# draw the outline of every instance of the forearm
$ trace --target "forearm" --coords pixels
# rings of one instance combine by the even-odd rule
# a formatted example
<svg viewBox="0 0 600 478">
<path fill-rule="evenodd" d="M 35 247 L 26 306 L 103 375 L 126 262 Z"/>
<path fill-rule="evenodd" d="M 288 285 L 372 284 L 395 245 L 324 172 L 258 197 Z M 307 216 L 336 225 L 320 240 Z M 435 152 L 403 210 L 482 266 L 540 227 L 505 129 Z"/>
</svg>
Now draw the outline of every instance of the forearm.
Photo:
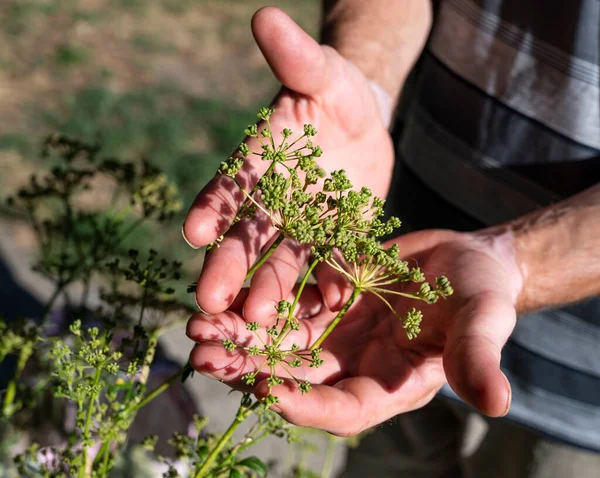
<svg viewBox="0 0 600 478">
<path fill-rule="evenodd" d="M 430 30 L 432 13 L 430 0 L 379 0 L 375 1 L 355 0 L 324 0 L 324 8 L 322 41 L 336 49 L 342 56 L 351 61 L 369 78 L 385 90 L 395 102 L 407 76 L 421 52 Z"/>
<path fill-rule="evenodd" d="M 596 295 L 600 295 L 600 184 L 562 202 L 540 210 L 500 227 L 493 228 L 488 231 L 498 245 L 508 240 L 508 248 L 523 277 L 522 287 L 517 300 L 517 311 L 522 313 L 541 308 L 572 302 Z M 505 243 L 502 254 L 506 253 Z"/>
</svg>

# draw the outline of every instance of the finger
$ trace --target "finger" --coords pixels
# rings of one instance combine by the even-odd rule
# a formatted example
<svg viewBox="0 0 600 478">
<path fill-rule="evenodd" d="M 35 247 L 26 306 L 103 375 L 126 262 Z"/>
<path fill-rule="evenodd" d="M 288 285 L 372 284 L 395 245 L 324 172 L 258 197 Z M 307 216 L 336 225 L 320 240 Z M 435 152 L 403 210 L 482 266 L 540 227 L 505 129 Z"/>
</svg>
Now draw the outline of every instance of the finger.
<svg viewBox="0 0 600 478">
<path fill-rule="evenodd" d="M 296 307 L 293 315 L 300 320 L 309 319 L 316 321 L 315 317 L 319 315 L 323 308 L 323 300 L 320 292 L 317 287 L 308 284 L 304 289 L 300 300 Z M 243 317 L 243 309 L 250 290 L 249 288 L 243 288 L 228 309 L 229 312 L 233 312 Z M 287 300 L 293 303 L 293 301 L 298 289 L 296 284 L 289 295 Z M 319 321 L 326 324 L 328 317 L 324 317 Z M 251 321 L 246 319 L 246 323 Z"/>
<path fill-rule="evenodd" d="M 289 239 L 285 239 L 261 267 L 257 270 L 252 278 L 249 294 L 244 307 L 244 317 L 248 322 L 256 321 L 263 325 L 271 324 L 277 315 L 276 306 L 282 300 L 292 299 L 290 295 L 309 254 L 309 249 Z"/>
<path fill-rule="evenodd" d="M 195 370 L 204 375 L 224 382 L 234 388 L 246 388 L 242 377 L 249 373 L 259 371 L 256 380 L 257 384 L 271 375 L 264 356 L 250 356 L 246 351 L 237 349 L 231 352 L 227 351 L 220 342 L 208 341 L 196 345 L 190 355 L 190 363 Z M 310 367 L 307 361 L 302 361 L 301 367 L 291 367 L 294 356 L 289 356 L 284 364 L 279 363 L 274 367 L 275 375 L 284 379 L 288 378 L 295 383 L 306 381 L 320 383 L 338 379 L 341 372 L 341 365 L 336 356 L 324 350 L 320 356 L 325 362 L 318 368 Z M 248 344 L 260 345 L 255 341 Z"/>
<path fill-rule="evenodd" d="M 236 224 L 218 246 L 213 248 L 207 255 L 196 288 L 196 300 L 200 308 L 209 313 L 218 313 L 228 309 L 239 292 L 243 285 L 247 272 L 256 259 L 262 246 L 273 233 L 267 216 L 258 216 L 253 220 L 243 220 Z"/>
<path fill-rule="evenodd" d="M 294 91 L 307 95 L 316 94 L 327 85 L 330 75 L 326 55 L 320 46 L 282 11 L 273 7 L 267 7 L 258 11 L 253 18 L 252 27 L 256 41 L 275 75 L 285 86 Z M 211 243 L 227 230 L 245 198 L 244 194 L 238 189 L 232 179 L 219 174 L 200 192 L 190 209 L 183 225 L 182 232 L 185 239 L 192 247 L 202 247 Z M 248 160 L 236 177 L 247 191 L 253 187 L 268 166 L 264 161 Z M 274 134 L 282 128 L 291 126 L 275 114 L 271 121 Z M 257 140 L 251 138 L 246 141 L 252 151 L 260 151 L 261 147 Z"/>
<path fill-rule="evenodd" d="M 465 401 L 488 416 L 505 416 L 509 409 L 511 398 L 511 390 L 509 382 L 500 369 L 501 350 L 515 327 L 516 321 L 516 313 L 513 305 L 508 299 L 493 293 L 482 293 L 469 300 L 460 310 L 456 317 L 447 339 L 447 345 L 444 351 L 444 368 L 448 382 L 455 392 Z"/>
<path fill-rule="evenodd" d="M 314 275 L 322 295 L 325 303 L 330 310 L 335 311 L 339 311 L 348 300 L 353 290 L 351 285 L 344 275 L 326 263 L 320 263 L 315 269 Z M 339 255 L 335 251 L 333 255 Z M 338 260 L 339 264 L 344 261 Z"/>
<path fill-rule="evenodd" d="M 273 393 L 280 401 L 272 408 L 289 422 L 296 425 L 322 429 L 339 436 L 350 436 L 355 435 L 400 413 L 418 408 L 431 400 L 439 387 L 423 389 L 407 385 L 393 390 L 383 381 L 373 377 L 362 376 L 345 379 L 332 386 L 318 384 L 313 386 L 311 391 L 304 395 L 289 381 L 274 388 Z M 262 399 L 269 393 L 267 384 L 264 380 L 256 387 L 255 394 Z"/>
<path fill-rule="evenodd" d="M 277 79 L 286 87 L 296 92 L 307 95 L 316 95 L 328 84 L 330 74 L 326 54 L 319 44 L 305 32 L 287 15 L 281 10 L 275 7 L 265 7 L 257 11 L 252 20 L 252 29 L 256 42 Z"/>
<path fill-rule="evenodd" d="M 212 316 L 197 314 L 189 321 L 186 333 L 193 340 L 200 344 L 191 352 L 190 363 L 200 372 L 228 382 L 236 383 L 245 374 L 256 370 L 264 364 L 265 356 L 250 356 L 247 348 L 257 346 L 260 350 L 264 350 L 264 344 L 269 342 L 268 335 L 265 328 L 260 329 L 255 333 L 246 329 L 246 323 L 237 315 L 229 312 Z M 321 356 L 327 364 L 317 368 L 308 367 L 308 362 L 302 360 L 302 367 L 293 368 L 287 364 L 278 367 L 276 371 L 279 376 L 293 374 L 297 379 L 321 382 L 340 371 L 339 361 L 329 352 L 323 351 Z M 291 332 L 282 342 L 281 351 L 289 350 L 294 343 L 302 350 L 306 349 L 322 329 L 313 325 L 310 321 L 303 321 L 299 330 Z M 238 346 L 245 347 L 229 351 L 225 349 L 223 343 L 225 339 L 233 340 Z M 289 352 L 285 358 L 287 362 L 293 361 L 295 357 Z"/>
<path fill-rule="evenodd" d="M 210 244 L 223 234 L 231 224 L 246 197 L 244 194 L 230 177 L 217 173 L 215 177 L 203 188 L 195 199 L 188 212 L 182 228 L 183 237 L 189 245 L 195 248 L 199 248 Z M 242 169 L 235 177 L 246 191 L 250 191 L 268 166 L 261 161 L 254 161 L 246 160 Z M 249 138 L 248 143 L 253 152 L 260 150 L 260 145 L 255 144 L 256 140 Z"/>
<path fill-rule="evenodd" d="M 186 333 L 189 338 L 197 342 L 210 341 L 222 341 L 228 338 L 240 344 L 251 339 L 254 340 L 255 334 L 247 329 L 247 322 L 238 314 L 228 311 L 212 315 L 201 313 L 194 314 L 187 323 Z M 298 331 L 293 331 L 283 344 L 291 340 L 295 340 L 298 346 L 307 348 L 327 326 L 333 317 L 333 313 L 322 307 L 322 300 L 319 292 L 316 287 L 309 285 L 304 290 L 296 307 L 295 315 L 301 319 L 309 319 L 301 321 L 301 325 Z M 265 327 L 260 327 L 259 332 L 264 341 L 266 338 Z M 246 293 L 247 289 L 243 289 L 240 293 L 241 298 Z M 280 328 L 284 325 L 281 319 Z M 237 299 L 234 303 L 239 303 Z"/>
</svg>

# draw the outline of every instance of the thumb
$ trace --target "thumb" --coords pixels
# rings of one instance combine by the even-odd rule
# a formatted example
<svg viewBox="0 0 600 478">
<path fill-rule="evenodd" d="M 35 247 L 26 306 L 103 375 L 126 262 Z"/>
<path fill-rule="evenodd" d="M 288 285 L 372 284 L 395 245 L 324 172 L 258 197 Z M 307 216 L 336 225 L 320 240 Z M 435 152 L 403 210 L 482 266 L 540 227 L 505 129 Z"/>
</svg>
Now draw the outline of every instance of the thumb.
<svg viewBox="0 0 600 478">
<path fill-rule="evenodd" d="M 252 29 L 256 42 L 277 79 L 287 88 L 296 92 L 307 95 L 314 95 L 319 93 L 327 83 L 329 72 L 326 54 L 319 44 L 305 32 L 286 14 L 281 10 L 275 7 L 264 7 L 256 12 L 252 19 Z"/>
<path fill-rule="evenodd" d="M 501 350 L 516 325 L 516 313 L 513 305 L 509 300 L 493 293 L 483 293 L 468 300 L 458 313 L 448 334 L 444 355 L 444 368 L 448 382 L 455 392 L 466 402 L 486 415 L 495 417 L 507 415 L 511 400 L 511 389 L 508 380 L 500 369 Z"/>
</svg>

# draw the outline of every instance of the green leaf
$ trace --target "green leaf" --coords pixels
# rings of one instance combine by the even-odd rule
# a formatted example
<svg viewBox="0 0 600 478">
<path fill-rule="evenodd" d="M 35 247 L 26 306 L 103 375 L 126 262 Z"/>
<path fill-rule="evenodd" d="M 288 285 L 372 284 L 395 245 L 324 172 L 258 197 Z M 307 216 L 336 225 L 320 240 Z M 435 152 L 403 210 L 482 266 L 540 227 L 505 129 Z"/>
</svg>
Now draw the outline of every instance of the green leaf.
<svg viewBox="0 0 600 478">
<path fill-rule="evenodd" d="M 229 478 L 243 478 L 243 473 L 238 470 L 234 468 L 232 468 L 229 474 Z"/>
<path fill-rule="evenodd" d="M 181 377 L 181 382 L 184 383 L 188 378 L 193 377 L 194 371 L 194 370 L 190 364 L 186 364 L 186 365 Z"/>
<path fill-rule="evenodd" d="M 237 466 L 244 467 L 248 468 L 256 472 L 261 477 L 267 476 L 268 470 L 267 465 L 262 462 L 259 458 L 255 456 L 251 456 L 242 460 L 237 463 Z"/>
</svg>

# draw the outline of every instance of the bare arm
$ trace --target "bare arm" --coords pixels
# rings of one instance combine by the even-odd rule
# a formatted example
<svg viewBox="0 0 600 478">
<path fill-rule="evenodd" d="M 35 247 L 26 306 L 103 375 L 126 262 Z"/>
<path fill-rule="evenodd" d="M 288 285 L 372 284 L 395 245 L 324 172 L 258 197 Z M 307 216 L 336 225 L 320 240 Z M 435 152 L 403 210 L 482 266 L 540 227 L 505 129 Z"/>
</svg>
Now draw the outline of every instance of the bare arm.
<svg viewBox="0 0 600 478">
<path fill-rule="evenodd" d="M 481 231 L 482 236 L 489 239 L 499 254 L 515 264 L 522 275 L 522 285 L 516 304 L 517 312 L 521 314 L 533 310 L 572 302 L 600 294 L 600 183 L 583 192 L 554 205 L 539 210 L 503 225 Z"/>
<path fill-rule="evenodd" d="M 395 102 L 407 76 L 422 50 L 430 30 L 432 18 L 431 0 L 379 0 L 375 1 L 355 0 L 325 0 L 324 5 L 324 15 L 322 41 L 333 47 L 344 57 L 357 65 L 368 78 L 382 87 Z"/>
</svg>

